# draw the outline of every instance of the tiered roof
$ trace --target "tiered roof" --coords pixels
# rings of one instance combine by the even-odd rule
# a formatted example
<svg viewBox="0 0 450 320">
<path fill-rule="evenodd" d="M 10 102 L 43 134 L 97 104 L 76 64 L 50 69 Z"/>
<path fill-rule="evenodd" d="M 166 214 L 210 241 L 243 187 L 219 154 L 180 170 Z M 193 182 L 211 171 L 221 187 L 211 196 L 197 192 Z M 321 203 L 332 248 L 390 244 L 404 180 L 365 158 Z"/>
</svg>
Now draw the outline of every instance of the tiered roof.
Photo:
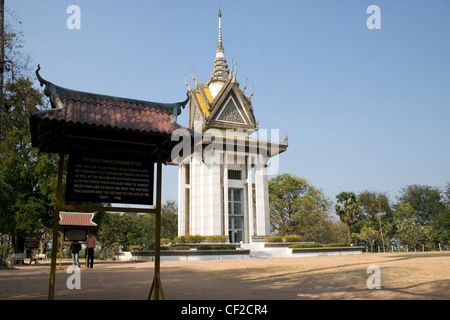
<svg viewBox="0 0 450 320">
<path fill-rule="evenodd" d="M 189 127 L 198 131 L 204 131 L 210 128 L 227 129 L 239 129 L 256 131 L 258 127 L 253 111 L 251 100 L 253 92 L 249 95 L 245 95 L 245 90 L 247 86 L 241 89 L 236 77 L 237 73 L 237 65 L 233 65 L 230 72 L 225 55 L 222 41 L 221 12 L 219 9 L 219 33 L 215 59 L 212 73 L 205 84 L 192 77 L 196 84 L 194 89 L 186 83 L 189 89 L 189 93 L 191 102 L 190 108 Z"/>
</svg>

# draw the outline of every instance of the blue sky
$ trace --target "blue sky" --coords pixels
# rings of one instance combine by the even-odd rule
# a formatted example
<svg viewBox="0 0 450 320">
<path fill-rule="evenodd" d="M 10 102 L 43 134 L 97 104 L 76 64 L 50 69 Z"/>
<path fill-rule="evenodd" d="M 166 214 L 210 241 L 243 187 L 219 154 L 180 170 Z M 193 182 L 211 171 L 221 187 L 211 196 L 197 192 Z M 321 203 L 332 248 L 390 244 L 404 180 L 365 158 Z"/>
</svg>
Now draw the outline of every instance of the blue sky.
<svg viewBox="0 0 450 320">
<path fill-rule="evenodd" d="M 340 191 L 359 192 L 365 190 L 387 192 L 394 201 L 400 189 L 412 183 L 442 187 L 450 180 L 450 2 L 446 0 L 417 1 L 413 0 L 283 0 L 279 1 L 221 0 L 223 43 L 229 67 L 233 59 L 238 65 L 238 79 L 242 86 L 248 78 L 248 92 L 255 86 L 252 104 L 261 129 L 280 129 L 280 140 L 289 135 L 289 148 L 280 158 L 280 172 L 304 177 L 333 200 Z M 217 43 L 219 1 L 203 0 L 180 1 L 107 0 L 6 0 L 6 6 L 22 24 L 6 14 L 10 23 L 24 34 L 24 51 L 30 55 L 33 65 L 41 64 L 41 75 L 48 80 L 71 89 L 159 102 L 184 101 L 187 89 L 184 83 L 184 74 L 192 86 L 191 68 L 197 79 L 204 82 L 211 74 Z M 163 200 L 177 198 L 177 167 L 165 167 L 163 179 Z M 81 8 L 81 30 L 69 30 L 66 25 L 68 6 L 75 4 Z M 369 30 L 365 22 L 370 16 L 365 10 L 374 3 L 381 9 L 381 29 Z M 178 122 L 187 126 L 188 111 L 186 108 Z"/>
</svg>

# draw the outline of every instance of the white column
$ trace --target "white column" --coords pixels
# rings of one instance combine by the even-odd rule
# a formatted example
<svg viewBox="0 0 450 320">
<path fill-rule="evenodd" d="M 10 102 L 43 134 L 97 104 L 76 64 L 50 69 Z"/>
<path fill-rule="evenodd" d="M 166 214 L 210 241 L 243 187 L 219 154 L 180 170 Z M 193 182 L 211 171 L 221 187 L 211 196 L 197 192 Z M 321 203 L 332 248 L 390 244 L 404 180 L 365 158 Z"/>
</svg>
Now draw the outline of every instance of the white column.
<svg viewBox="0 0 450 320">
<path fill-rule="evenodd" d="M 246 190 L 245 185 L 246 185 L 245 181 L 242 181 L 242 200 L 243 220 L 243 237 L 242 241 L 245 243 L 249 243 L 249 221 L 248 201 L 248 197 L 246 197 Z M 245 171 L 246 167 L 245 162 L 241 167 L 242 176 L 243 175 L 245 175 Z"/>
<path fill-rule="evenodd" d="M 252 157 L 249 155 L 247 158 L 247 185 L 248 199 L 247 203 L 248 203 L 247 209 L 248 215 L 248 223 L 249 227 L 248 242 L 251 243 L 252 241 L 252 237 L 254 232 L 253 227 L 254 227 L 253 212 L 253 182 L 252 161 Z"/>
<path fill-rule="evenodd" d="M 262 236 L 269 235 L 270 231 L 269 203 L 268 188 L 268 183 L 266 171 L 265 162 L 260 155 L 255 169 L 255 181 L 256 201 L 256 231 L 257 235 Z"/>
<path fill-rule="evenodd" d="M 208 207 L 208 189 L 206 185 L 207 179 L 206 174 L 207 174 L 206 170 L 205 166 L 206 167 L 204 163 L 202 163 L 198 166 L 200 166 L 200 170 L 201 174 L 200 173 L 201 188 L 199 189 L 200 193 L 199 198 L 200 196 L 200 201 L 201 205 L 198 209 L 200 213 L 198 224 L 199 226 L 199 230 L 198 234 L 205 235 L 206 214 Z"/>
<path fill-rule="evenodd" d="M 208 235 L 221 235 L 222 230 L 221 227 L 222 214 L 221 205 L 221 169 L 220 162 L 217 164 L 213 164 L 209 166 L 210 176 L 210 196 L 209 194 L 210 202 L 210 209 L 208 213 L 210 217 L 209 226 L 209 230 Z"/>
<path fill-rule="evenodd" d="M 190 228 L 189 233 L 192 234 L 202 234 L 204 222 L 204 214 L 203 216 L 204 207 L 203 178 L 202 167 L 201 162 L 197 161 L 193 159 L 191 167 L 191 199 L 192 199 Z"/>
<path fill-rule="evenodd" d="M 223 158 L 223 171 L 224 169 L 223 176 L 223 207 L 223 211 L 224 215 L 223 220 L 223 229 L 224 235 L 228 236 L 229 234 L 229 218 L 228 213 L 229 215 L 228 208 L 228 160 L 226 154 L 227 153 L 224 153 Z"/>
<path fill-rule="evenodd" d="M 184 195 L 183 171 L 184 169 L 182 164 L 180 164 L 178 168 L 178 235 L 184 235 L 184 200 L 185 202 Z"/>
</svg>

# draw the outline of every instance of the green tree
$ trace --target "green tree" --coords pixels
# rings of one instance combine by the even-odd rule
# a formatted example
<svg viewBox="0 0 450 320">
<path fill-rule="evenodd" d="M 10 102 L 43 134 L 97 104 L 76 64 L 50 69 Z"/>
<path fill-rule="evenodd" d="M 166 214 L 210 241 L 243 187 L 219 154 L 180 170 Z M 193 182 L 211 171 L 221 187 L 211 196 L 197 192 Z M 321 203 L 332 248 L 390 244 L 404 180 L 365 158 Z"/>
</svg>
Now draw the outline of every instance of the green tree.
<svg viewBox="0 0 450 320">
<path fill-rule="evenodd" d="M 447 208 L 450 209 L 450 182 L 447 182 L 443 190 L 443 194 L 444 202 Z"/>
<path fill-rule="evenodd" d="M 419 225 L 423 227 L 430 226 L 433 230 L 427 228 L 429 234 L 433 234 L 433 238 L 438 238 L 440 239 L 435 241 L 444 241 L 448 239 L 449 229 L 449 219 L 450 211 L 447 200 L 447 194 L 448 190 L 444 189 L 444 193 L 439 187 L 416 185 L 410 185 L 404 188 L 403 188 L 399 198 L 398 204 L 409 205 L 412 209 L 413 214 L 405 213 L 406 217 L 414 216 L 416 225 Z"/>
<path fill-rule="evenodd" d="M 369 228 L 378 229 L 377 235 L 381 236 L 382 247 L 383 245 L 383 251 L 385 251 L 385 240 L 386 232 L 391 229 L 389 228 L 391 221 L 392 223 L 393 211 L 390 204 L 389 197 L 385 193 L 381 193 L 369 191 L 365 191 L 360 193 L 357 197 L 358 201 L 361 211 L 365 218 L 369 219 L 369 223 L 364 224 L 364 227 Z"/>
<path fill-rule="evenodd" d="M 340 192 L 336 197 L 337 203 L 335 206 L 335 210 L 341 221 L 345 223 L 348 227 L 348 242 L 352 242 L 351 235 L 354 232 L 353 227 L 358 218 L 360 212 L 360 208 L 358 204 L 357 198 L 355 193 L 351 192 Z"/>
<path fill-rule="evenodd" d="M 443 193 L 444 205 L 445 203 L 446 208 L 440 220 L 440 223 L 444 230 L 445 231 L 447 240 L 450 236 L 450 182 L 448 182 L 444 188 Z"/>
<path fill-rule="evenodd" d="M 48 234 L 48 228 L 51 224 L 53 212 L 56 174 L 56 156 L 39 154 L 32 148 L 28 122 L 30 113 L 46 109 L 42 93 L 33 87 L 33 81 L 28 77 L 31 73 L 28 67 L 30 59 L 21 52 L 22 46 L 21 34 L 16 32 L 6 23 L 4 34 L 0 35 L 4 46 L 5 62 L 2 66 L 3 77 L 2 96 L 0 108 L 1 127 L 0 136 L 0 263 L 11 248 L 16 252 L 24 252 L 24 236 L 28 233 L 38 232 L 42 235 Z"/>
<path fill-rule="evenodd" d="M 379 233 L 378 231 L 370 227 L 364 226 L 359 233 L 353 233 L 352 236 L 353 237 L 357 238 L 366 242 L 370 244 L 371 248 L 371 252 L 373 252 L 373 246 L 378 237 Z"/>
<path fill-rule="evenodd" d="M 442 233 L 441 233 L 430 225 L 424 225 L 422 231 L 422 242 L 428 250 L 435 250 L 436 248 L 436 244 L 439 243 L 442 238 Z"/>
<path fill-rule="evenodd" d="M 177 213 L 178 211 L 176 202 L 172 200 L 168 200 L 162 205 L 161 216 L 161 238 L 174 239 L 178 234 L 178 217 Z"/>
<path fill-rule="evenodd" d="M 97 234 L 100 245 L 100 257 L 104 258 L 107 252 L 121 248 L 125 248 L 131 245 L 138 244 L 140 238 L 143 234 L 144 227 L 140 222 L 140 218 L 138 214 L 128 213 L 121 214 L 119 213 L 105 213 L 102 218 L 100 223 L 98 226 Z"/>
<path fill-rule="evenodd" d="M 408 203 L 414 208 L 416 217 L 418 222 L 435 226 L 439 226 L 439 222 L 447 208 L 446 208 L 444 200 L 441 195 L 441 191 L 436 187 L 417 185 L 410 185 L 402 189 L 399 199 L 399 202 Z"/>
<path fill-rule="evenodd" d="M 9 235 L 15 251 L 23 252 L 24 238 L 25 234 L 39 231 L 46 227 L 50 227 L 53 209 L 55 188 L 52 184 L 56 179 L 56 157 L 48 154 L 38 154 L 37 150 L 31 147 L 31 141 L 28 120 L 31 113 L 42 109 L 43 101 L 42 95 L 38 90 L 33 88 L 31 80 L 21 78 L 14 82 L 7 82 L 5 90 L 3 128 L 0 140 L 0 233 Z"/>
<path fill-rule="evenodd" d="M 130 246 L 136 246 L 144 250 L 154 249 L 155 239 L 155 215 L 150 213 L 141 214 L 133 213 L 114 213 L 100 212 L 94 216 L 94 221 L 98 226 L 95 231 L 100 244 L 100 255 L 103 259 L 114 250 L 128 250 Z M 168 200 L 162 205 L 161 230 L 161 237 L 172 239 L 176 236 L 178 231 L 177 220 L 177 207 L 175 201 Z"/>
<path fill-rule="evenodd" d="M 330 206 L 330 202 L 325 196 L 322 191 L 307 182 L 306 179 L 286 174 L 281 174 L 271 179 L 268 184 L 269 192 L 269 196 L 270 218 L 272 231 L 277 230 L 280 235 L 284 235 L 297 234 L 303 236 L 304 240 L 311 239 L 312 235 L 318 236 L 326 231 L 326 228 L 320 230 L 329 218 L 328 213 Z"/>
<path fill-rule="evenodd" d="M 397 228 L 397 234 L 399 238 L 403 244 L 408 246 L 408 248 L 412 247 L 416 252 L 416 247 L 421 241 L 424 237 L 423 225 L 417 221 L 416 216 L 411 216 L 407 217 L 403 217 L 398 220 L 396 224 Z"/>
</svg>

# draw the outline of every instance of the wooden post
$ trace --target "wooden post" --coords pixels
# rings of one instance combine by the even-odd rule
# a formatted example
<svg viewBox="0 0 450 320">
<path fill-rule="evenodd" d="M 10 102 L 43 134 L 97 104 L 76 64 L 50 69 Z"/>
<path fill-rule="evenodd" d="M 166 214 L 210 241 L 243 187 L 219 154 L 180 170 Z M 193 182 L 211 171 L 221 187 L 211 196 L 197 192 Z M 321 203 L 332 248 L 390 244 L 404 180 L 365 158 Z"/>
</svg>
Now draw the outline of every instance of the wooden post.
<svg viewBox="0 0 450 320">
<path fill-rule="evenodd" d="M 49 285 L 48 300 L 53 300 L 54 296 L 55 276 L 56 263 L 57 247 L 58 234 L 59 220 L 59 216 L 61 205 L 62 187 L 62 183 L 64 164 L 64 154 L 63 149 L 61 144 L 59 155 L 58 173 L 56 194 L 55 207 L 53 226 L 53 237 L 52 244 L 51 259 L 50 278 Z"/>
<path fill-rule="evenodd" d="M 85 251 L 85 267 L 88 268 L 88 240 L 89 242 L 88 238 L 87 238 L 86 237 L 85 248 L 86 246 Z M 87 232 L 89 235 L 90 230 L 91 229 L 87 228 Z M 87 236 L 88 237 L 88 234 Z"/>
<path fill-rule="evenodd" d="M 154 299 L 159 301 L 159 295 L 161 291 L 162 299 L 165 299 L 164 293 L 162 287 L 160 279 L 160 248 L 161 226 L 161 215 L 162 183 L 162 163 L 161 152 L 158 153 L 157 170 L 157 199 L 156 204 L 155 239 L 155 255 L 154 276 L 152 285 L 149 294 L 148 299 L 151 299 L 152 292 L 154 289 Z"/>
<path fill-rule="evenodd" d="M 63 269 L 61 267 L 62 261 L 63 245 L 63 239 L 64 235 L 61 236 L 60 247 L 60 253 L 59 266 L 59 270 Z"/>
</svg>

